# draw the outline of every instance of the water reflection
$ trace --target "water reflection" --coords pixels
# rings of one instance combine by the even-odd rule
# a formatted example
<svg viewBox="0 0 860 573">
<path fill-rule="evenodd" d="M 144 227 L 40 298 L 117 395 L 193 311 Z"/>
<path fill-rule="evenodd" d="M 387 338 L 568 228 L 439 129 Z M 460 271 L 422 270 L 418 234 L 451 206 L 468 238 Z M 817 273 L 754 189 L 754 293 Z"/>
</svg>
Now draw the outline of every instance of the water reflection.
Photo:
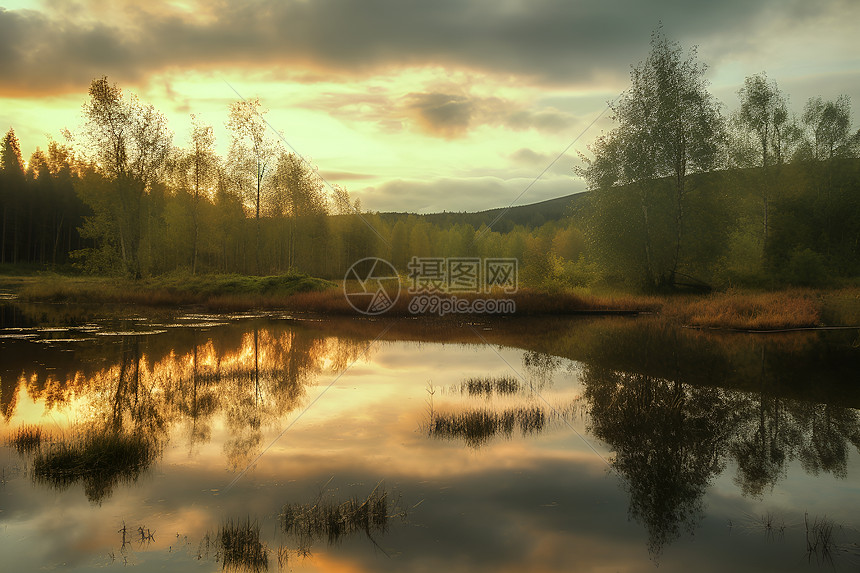
<svg viewBox="0 0 860 573">
<path fill-rule="evenodd" d="M 858 477 L 856 451 L 860 443 L 859 393 L 852 383 L 860 362 L 855 333 L 767 338 L 714 336 L 680 330 L 649 320 L 553 320 L 487 323 L 481 330 L 486 346 L 469 326 L 428 322 L 298 321 L 262 318 L 196 317 L 100 322 L 87 316 L 68 332 L 48 332 L 16 315 L 19 329 L 34 328 L 31 340 L 0 340 L 1 429 L 11 444 L 0 480 L 0 520 L 23 539 L 51 538 L 58 548 L 41 562 L 47 566 L 76 559 L 95 567 L 92 547 L 117 546 L 122 518 L 158 535 L 141 542 L 137 559 L 154 569 L 176 558 L 175 570 L 189 569 L 198 560 L 236 571 L 261 571 L 288 564 L 294 570 L 398 571 L 428 567 L 454 570 L 557 570 L 584 569 L 653 570 L 655 560 L 670 570 L 688 570 L 710 555 L 711 570 L 751 567 L 754 541 L 734 538 L 726 523 L 763 504 L 781 504 L 798 514 L 787 521 L 786 540 L 795 522 L 803 562 L 803 510 L 810 506 L 809 538 L 815 541 L 815 519 L 843 509 Z M 411 527 L 387 527 L 394 510 L 390 496 L 368 493 L 381 478 L 421 504 L 410 516 Z M 261 453 L 329 381 L 338 381 L 229 493 L 223 487 Z M 57 507 L 80 525 L 81 536 L 108 539 L 87 544 L 50 524 Z M 788 541 L 771 552 L 788 555 L 774 569 L 797 562 Z M 333 475 L 340 486 L 317 498 L 312 492 Z M 580 431 L 611 464 L 612 472 L 576 435 Z M 98 453 L 108 451 L 116 463 L 103 463 Z M 337 378 L 360 355 L 368 357 Z M 691 548 L 687 534 L 695 530 L 697 546 Z M 742 545 L 748 554 L 725 551 Z M 10 477 L 15 464 L 24 478 Z"/>
<path fill-rule="evenodd" d="M 230 470 L 241 470 L 259 455 L 262 448 L 262 428 L 294 410 L 303 401 L 307 386 L 318 372 L 334 370 L 366 349 L 363 345 L 345 340 L 323 337 L 300 328 L 242 327 L 218 328 L 216 337 L 206 328 L 175 329 L 171 337 L 125 335 L 113 337 L 108 344 L 79 343 L 65 352 L 58 368 L 42 354 L 39 361 L 29 362 L 27 352 L 13 360 L 3 360 L 4 418 L 14 418 L 20 396 L 44 406 L 40 421 L 61 412 L 75 423 L 51 437 L 51 428 L 32 425 L 14 441 L 22 454 L 34 453 L 32 433 L 38 433 L 40 441 L 48 441 L 34 459 L 34 479 L 62 488 L 82 481 L 87 497 L 96 504 L 105 499 L 118 481 L 134 481 L 156 458 L 172 427 L 183 427 L 189 451 L 211 439 L 214 420 L 219 420 L 229 434 L 222 447 Z M 53 349 L 39 347 L 50 356 Z M 12 359 L 14 351 L 5 355 Z"/>
<path fill-rule="evenodd" d="M 735 480 L 744 495 L 759 497 L 785 476 L 788 463 L 798 458 L 806 472 L 815 475 L 823 471 L 844 479 L 847 475 L 848 456 L 852 449 L 860 448 L 860 413 L 856 410 L 830 404 L 818 404 L 781 398 L 763 393 L 756 394 L 693 386 L 641 374 L 623 373 L 588 364 L 583 370 L 584 396 L 590 408 L 590 431 L 614 450 L 611 465 L 624 479 L 630 498 L 630 514 L 648 530 L 650 552 L 657 557 L 665 545 L 678 538 L 682 530 L 692 533 L 704 515 L 702 499 L 707 488 L 731 460 L 737 468 Z"/>
<path fill-rule="evenodd" d="M 685 388 L 682 384 L 643 375 L 620 373 L 598 367 L 587 366 L 584 370 L 585 397 L 590 407 L 591 431 L 613 449 L 612 467 L 624 478 L 630 499 L 630 515 L 647 528 L 649 552 L 658 557 L 664 545 L 679 537 L 682 528 L 692 533 L 703 515 L 702 496 L 713 478 L 721 471 L 723 462 L 721 452 L 731 431 L 731 409 L 721 391 L 714 389 Z"/>
<path fill-rule="evenodd" d="M 134 482 L 156 459 L 158 452 L 158 444 L 145 434 L 130 434 L 120 430 L 109 430 L 89 429 L 70 439 L 62 439 L 37 452 L 33 460 L 33 477 L 36 482 L 46 483 L 62 491 L 75 483 L 82 483 L 85 494 L 92 503 L 99 503 L 110 494 L 116 484 Z"/>
</svg>

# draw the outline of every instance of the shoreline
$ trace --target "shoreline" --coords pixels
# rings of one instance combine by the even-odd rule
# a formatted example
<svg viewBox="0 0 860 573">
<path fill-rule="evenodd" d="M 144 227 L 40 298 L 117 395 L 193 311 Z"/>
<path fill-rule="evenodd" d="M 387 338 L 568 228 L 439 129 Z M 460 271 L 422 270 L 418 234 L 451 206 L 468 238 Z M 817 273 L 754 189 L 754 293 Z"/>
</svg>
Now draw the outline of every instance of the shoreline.
<svg viewBox="0 0 860 573">
<path fill-rule="evenodd" d="M 517 310 L 510 314 L 459 314 L 470 317 L 505 316 L 636 316 L 642 314 L 658 314 L 676 326 L 728 332 L 771 332 L 839 327 L 853 328 L 860 324 L 860 289 L 786 289 L 775 291 L 732 290 L 707 294 L 679 294 L 649 295 L 630 293 L 599 294 L 577 289 L 549 292 L 524 288 L 513 294 L 494 293 L 482 297 L 486 299 L 509 299 L 514 301 Z M 104 304 L 167 308 L 192 307 L 214 312 L 263 311 L 289 311 L 328 316 L 363 316 L 351 307 L 340 284 L 303 275 L 282 275 L 266 277 L 252 277 L 241 275 L 204 275 L 177 277 L 160 277 L 138 281 L 105 277 L 80 277 L 52 274 L 34 276 L 0 275 L 0 290 L 13 293 L 13 299 L 21 303 Z M 402 290 L 394 306 L 378 317 L 439 317 L 439 312 L 412 313 L 408 304 L 417 296 Z M 479 295 L 458 295 L 457 299 L 474 300 Z"/>
</svg>

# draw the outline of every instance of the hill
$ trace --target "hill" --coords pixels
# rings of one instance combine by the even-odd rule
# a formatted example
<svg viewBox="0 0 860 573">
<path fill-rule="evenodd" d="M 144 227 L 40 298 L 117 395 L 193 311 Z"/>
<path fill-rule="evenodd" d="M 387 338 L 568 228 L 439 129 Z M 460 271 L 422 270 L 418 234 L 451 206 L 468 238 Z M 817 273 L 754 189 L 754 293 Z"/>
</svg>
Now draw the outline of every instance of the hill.
<svg viewBox="0 0 860 573">
<path fill-rule="evenodd" d="M 561 219 L 584 205 L 587 199 L 587 192 L 581 192 L 535 203 L 510 207 L 502 207 L 476 212 L 449 212 L 413 215 L 443 228 L 461 224 L 468 224 L 477 229 L 483 225 L 492 225 L 493 230 L 503 233 L 511 231 L 515 226 L 520 225 L 530 228 L 538 227 L 547 222 Z M 385 221 L 392 224 L 409 213 L 386 212 L 378 215 Z"/>
</svg>

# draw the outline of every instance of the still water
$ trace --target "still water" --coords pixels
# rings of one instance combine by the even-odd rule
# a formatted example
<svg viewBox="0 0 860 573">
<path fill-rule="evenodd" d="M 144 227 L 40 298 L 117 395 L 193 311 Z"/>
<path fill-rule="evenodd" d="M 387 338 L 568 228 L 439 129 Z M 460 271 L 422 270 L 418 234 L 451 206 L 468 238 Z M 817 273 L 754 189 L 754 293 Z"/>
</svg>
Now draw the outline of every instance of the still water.
<svg viewBox="0 0 860 573">
<path fill-rule="evenodd" d="M 657 318 L 515 319 L 482 322 L 328 319 L 283 315 L 150 314 L 130 317 L 72 307 L 8 305 L 0 307 L 0 550 L 4 569 L 211 571 L 767 571 L 858 570 L 860 559 L 857 506 L 860 499 L 860 387 L 860 332 L 856 330 L 768 335 L 710 334 L 667 326 Z"/>
</svg>

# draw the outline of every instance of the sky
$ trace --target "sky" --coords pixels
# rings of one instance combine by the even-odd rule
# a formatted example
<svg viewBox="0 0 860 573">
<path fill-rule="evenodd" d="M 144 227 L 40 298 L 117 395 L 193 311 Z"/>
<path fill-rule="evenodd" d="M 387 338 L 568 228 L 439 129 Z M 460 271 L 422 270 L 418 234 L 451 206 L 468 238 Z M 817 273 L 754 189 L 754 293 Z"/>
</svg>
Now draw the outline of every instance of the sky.
<svg viewBox="0 0 860 573">
<path fill-rule="evenodd" d="M 137 2 L 132 0 L 0 0 L 0 130 L 16 129 L 25 158 L 51 138 L 64 142 L 61 130 L 80 131 L 89 82 L 103 76 L 165 113 L 178 147 L 188 143 L 192 112 L 214 127 L 220 153 L 226 153 L 230 138 L 225 126 L 229 104 L 239 98 L 259 97 L 271 123 L 286 143 L 316 166 L 327 182 L 345 186 L 368 210 L 413 212 L 472 211 L 544 200 L 584 190 L 585 184 L 573 171 L 595 137 L 614 126 L 606 105 L 628 86 L 631 66 L 647 58 L 651 33 L 659 26 L 686 51 L 696 45 L 699 62 L 707 63 L 711 90 L 729 113 L 737 107 L 737 91 L 747 76 L 765 71 L 789 97 L 790 109 L 799 114 L 808 97 L 850 95 L 855 113 L 860 103 L 860 3 L 855 0 L 725 0 L 719 3 L 684 0 L 423 0 L 290 0 Z"/>
</svg>

